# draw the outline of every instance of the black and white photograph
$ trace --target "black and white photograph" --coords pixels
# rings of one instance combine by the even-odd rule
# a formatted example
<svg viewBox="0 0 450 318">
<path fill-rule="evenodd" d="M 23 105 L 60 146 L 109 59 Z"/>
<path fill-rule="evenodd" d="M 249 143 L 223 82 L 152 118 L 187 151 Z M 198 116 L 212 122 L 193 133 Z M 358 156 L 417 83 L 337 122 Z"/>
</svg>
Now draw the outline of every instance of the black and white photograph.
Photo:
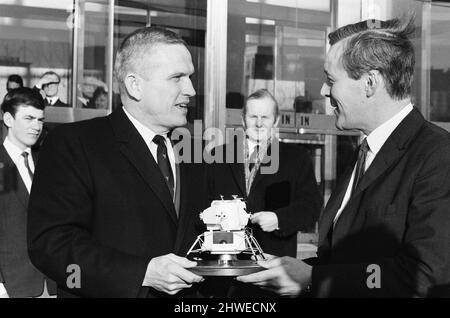
<svg viewBox="0 0 450 318">
<path fill-rule="evenodd" d="M 203 316 L 223 313 L 288 314 L 303 304 L 323 307 L 318 299 L 335 299 L 331 307 L 349 299 L 376 299 L 450 298 L 450 1 L 424 0 L 0 0 L 0 308 L 16 299 L 46 298 L 48 307 L 62 302 L 61 298 L 146 298 L 157 312 Z"/>
</svg>

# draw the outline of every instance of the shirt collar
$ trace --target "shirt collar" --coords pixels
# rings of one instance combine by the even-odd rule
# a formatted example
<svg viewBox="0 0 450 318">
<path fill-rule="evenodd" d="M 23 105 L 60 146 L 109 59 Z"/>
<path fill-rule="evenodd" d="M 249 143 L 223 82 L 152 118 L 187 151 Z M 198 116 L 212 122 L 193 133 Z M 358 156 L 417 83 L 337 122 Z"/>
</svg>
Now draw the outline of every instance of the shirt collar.
<svg viewBox="0 0 450 318">
<path fill-rule="evenodd" d="M 247 139 L 248 147 L 249 153 L 248 151 L 249 155 L 252 154 L 256 147 L 257 146 L 260 144 L 248 138 Z"/>
<path fill-rule="evenodd" d="M 9 136 L 7 136 L 4 141 L 3 145 L 5 148 L 7 152 L 14 162 L 16 163 L 18 158 L 20 158 L 21 154 L 25 151 L 26 152 L 28 152 L 30 158 L 31 154 L 31 148 L 29 147 L 22 151 L 20 148 L 10 141 Z"/>
<path fill-rule="evenodd" d="M 371 152 L 375 155 L 379 152 L 383 145 L 392 133 L 403 120 L 413 109 L 413 105 L 410 103 L 406 106 L 394 116 L 371 132 L 367 137 L 367 141 Z"/>
<path fill-rule="evenodd" d="M 52 106 L 55 102 L 56 104 L 56 102 L 59 98 L 58 96 L 55 96 L 51 97 L 46 97 L 46 98 L 50 103 Z"/>
<path fill-rule="evenodd" d="M 153 139 L 157 134 L 152 130 L 141 123 L 136 119 L 127 111 L 125 107 L 122 107 L 122 108 L 129 119 L 138 131 L 140 135 L 144 138 L 144 140 L 148 146 L 152 145 L 153 143 Z M 158 134 L 162 136 L 166 139 L 166 144 L 168 144 L 167 136 L 167 132 L 166 134 Z"/>
</svg>

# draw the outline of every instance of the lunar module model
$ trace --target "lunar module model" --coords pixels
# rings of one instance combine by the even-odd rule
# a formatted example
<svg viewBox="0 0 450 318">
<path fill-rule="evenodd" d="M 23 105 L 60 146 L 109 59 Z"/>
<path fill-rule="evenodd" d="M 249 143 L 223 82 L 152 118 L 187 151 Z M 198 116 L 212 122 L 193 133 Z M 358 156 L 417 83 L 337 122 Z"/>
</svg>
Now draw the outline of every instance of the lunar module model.
<svg viewBox="0 0 450 318">
<path fill-rule="evenodd" d="M 257 264 L 257 258 L 261 259 L 265 259 L 262 249 L 252 234 L 251 229 L 247 228 L 247 224 L 251 216 L 246 210 L 246 204 L 241 199 L 235 198 L 232 200 L 219 200 L 213 201 L 210 207 L 200 213 L 200 218 L 208 229 L 203 234 L 199 235 L 187 254 L 187 258 L 197 261 L 198 266 L 188 269 L 197 274 L 203 276 L 236 276 L 248 274 L 264 269 Z"/>
</svg>

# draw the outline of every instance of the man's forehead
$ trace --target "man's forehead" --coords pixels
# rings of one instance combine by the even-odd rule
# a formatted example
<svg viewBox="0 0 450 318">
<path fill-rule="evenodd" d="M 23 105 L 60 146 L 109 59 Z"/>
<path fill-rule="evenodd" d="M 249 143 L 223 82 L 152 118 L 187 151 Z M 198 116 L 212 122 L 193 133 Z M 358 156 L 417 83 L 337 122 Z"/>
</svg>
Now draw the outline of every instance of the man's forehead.
<svg viewBox="0 0 450 318">
<path fill-rule="evenodd" d="M 252 99 L 248 100 L 247 103 L 247 113 L 255 113 L 259 114 L 266 113 L 272 113 L 275 108 L 275 104 L 274 103 L 271 99 L 267 97 L 262 97 L 264 98 Z"/>
<path fill-rule="evenodd" d="M 348 41 L 348 39 L 344 39 L 332 45 L 329 50 L 326 57 L 325 62 L 325 70 L 329 70 L 334 64 L 336 66 L 337 64 L 340 60 L 345 47 L 345 45 Z"/>
<path fill-rule="evenodd" d="M 35 116 L 43 116 L 44 111 L 31 105 L 22 104 L 17 107 L 17 111 L 16 114 L 30 115 Z"/>
</svg>

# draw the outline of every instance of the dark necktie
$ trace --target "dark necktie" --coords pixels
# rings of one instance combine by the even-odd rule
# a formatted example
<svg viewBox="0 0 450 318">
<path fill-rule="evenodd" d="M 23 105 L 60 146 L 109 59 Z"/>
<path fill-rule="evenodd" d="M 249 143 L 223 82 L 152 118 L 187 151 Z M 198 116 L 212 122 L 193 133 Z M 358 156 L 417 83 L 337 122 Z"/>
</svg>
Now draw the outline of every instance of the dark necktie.
<svg viewBox="0 0 450 318">
<path fill-rule="evenodd" d="M 255 164 L 258 160 L 259 156 L 259 145 L 256 145 L 253 152 L 252 153 L 249 158 L 249 170 L 252 171 L 253 167 L 254 169 Z"/>
<path fill-rule="evenodd" d="M 162 173 L 171 194 L 173 199 L 174 195 L 174 180 L 172 171 L 171 166 L 168 155 L 164 137 L 160 135 L 155 135 L 153 141 L 157 146 L 157 159 L 158 165 Z"/>
<path fill-rule="evenodd" d="M 365 138 L 362 142 L 359 148 L 358 157 L 355 174 L 354 180 L 353 182 L 351 195 L 353 195 L 365 171 L 365 161 L 366 163 L 367 152 L 369 151 L 369 147 L 367 142 L 367 138 Z"/>
<path fill-rule="evenodd" d="M 24 152 L 21 154 L 24 158 L 24 162 L 26 167 L 31 180 L 32 182 L 34 174 L 33 173 L 31 170 L 28 159 L 29 154 L 28 152 Z"/>
<path fill-rule="evenodd" d="M 50 99 L 47 99 L 47 102 L 48 106 L 52 106 L 52 103 Z"/>
</svg>

